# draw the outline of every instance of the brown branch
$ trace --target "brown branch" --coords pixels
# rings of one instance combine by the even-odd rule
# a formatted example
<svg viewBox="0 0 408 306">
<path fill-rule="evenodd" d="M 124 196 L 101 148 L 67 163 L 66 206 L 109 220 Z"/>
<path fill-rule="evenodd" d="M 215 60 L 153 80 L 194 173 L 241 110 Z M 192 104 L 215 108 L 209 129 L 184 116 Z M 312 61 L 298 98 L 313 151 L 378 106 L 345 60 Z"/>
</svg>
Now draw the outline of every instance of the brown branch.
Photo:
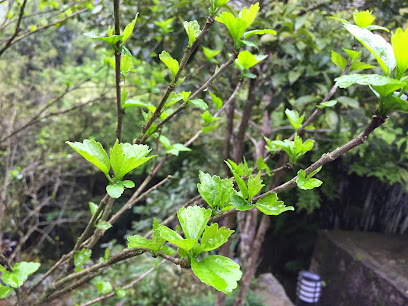
<svg viewBox="0 0 408 306">
<path fill-rule="evenodd" d="M 125 290 L 132 288 L 134 286 L 149 275 L 164 263 L 167 261 L 164 258 L 158 265 L 154 266 L 148 270 L 143 274 L 135 280 L 125 286 L 120 287 Z M 82 306 L 88 306 L 102 301 L 108 299 L 108 298 L 116 295 L 117 294 L 113 291 L 103 296 L 101 296 L 97 298 L 87 302 L 83 304 L 80 305 Z"/>
<path fill-rule="evenodd" d="M 16 38 L 18 35 L 20 31 L 20 27 L 21 23 L 24 13 L 25 7 L 27 3 L 27 0 L 24 0 L 23 4 L 21 5 L 18 19 L 14 33 L 8 40 L 6 43 L 6 44 L 0 51 L 0 57 L 8 48 L 12 46 L 13 42 Z"/>
<path fill-rule="evenodd" d="M 122 108 L 121 99 L 121 88 L 120 84 L 121 80 L 121 70 L 120 66 L 121 58 L 121 52 L 117 49 L 115 52 L 115 71 L 116 93 L 117 115 L 117 122 L 116 137 L 119 143 L 123 142 L 122 141 L 122 128 L 124 112 Z M 114 0 L 114 15 L 115 31 L 115 35 L 120 35 L 120 0 Z M 116 45 L 117 48 L 119 48 L 121 42 L 119 41 Z"/>
<path fill-rule="evenodd" d="M 378 127 L 382 125 L 386 120 L 386 118 L 381 117 L 374 115 L 372 119 L 368 125 L 360 134 L 350 141 L 344 145 L 327 154 L 323 154 L 321 158 L 310 166 L 305 170 L 306 174 L 309 174 L 320 167 L 328 163 L 333 161 L 342 155 L 354 148 L 362 144 L 366 141 L 368 136 Z M 287 190 L 296 186 L 296 182 L 297 176 L 288 181 L 264 193 L 253 198 L 253 202 L 261 198 L 270 193 L 279 193 Z M 210 219 L 209 223 L 213 223 L 226 217 L 227 216 L 237 213 L 237 209 L 232 209 L 221 214 L 215 216 Z"/>
</svg>

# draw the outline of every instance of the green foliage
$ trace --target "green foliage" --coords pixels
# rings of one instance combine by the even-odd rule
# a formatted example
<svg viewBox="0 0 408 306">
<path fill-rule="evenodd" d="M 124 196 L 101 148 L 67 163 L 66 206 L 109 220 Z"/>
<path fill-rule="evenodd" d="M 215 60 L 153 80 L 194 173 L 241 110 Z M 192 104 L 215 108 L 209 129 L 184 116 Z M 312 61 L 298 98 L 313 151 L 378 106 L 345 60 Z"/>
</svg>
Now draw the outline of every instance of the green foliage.
<svg viewBox="0 0 408 306">
<path fill-rule="evenodd" d="M 128 24 L 125 28 L 123 32 L 123 36 L 122 39 L 124 45 L 128 39 L 133 33 L 134 28 L 137 20 L 138 14 L 138 12 L 135 17 L 130 24 Z"/>
<path fill-rule="evenodd" d="M 408 56 L 406 51 L 408 47 L 408 30 L 405 30 L 405 32 L 400 28 L 398 28 L 395 33 L 393 33 L 391 38 L 392 46 L 397 65 L 397 69 L 396 78 L 400 80 L 404 73 L 408 68 Z"/>
<path fill-rule="evenodd" d="M 344 69 L 347 65 L 347 60 L 344 58 L 338 53 L 334 51 L 332 51 L 332 54 L 331 59 L 334 64 L 338 66 L 342 69 Z"/>
<path fill-rule="evenodd" d="M 239 53 L 237 59 L 235 60 L 235 64 L 236 64 L 243 74 L 243 76 L 254 78 L 255 76 L 251 74 L 248 74 L 247 71 L 248 69 L 254 66 L 268 57 L 267 55 L 254 55 L 248 51 L 246 50 Z"/>
<path fill-rule="evenodd" d="M 286 109 L 285 112 L 285 113 L 290 121 L 291 124 L 294 128 L 296 132 L 299 129 L 303 122 L 304 118 L 304 114 L 301 116 L 300 117 L 298 111 Z"/>
<path fill-rule="evenodd" d="M 160 60 L 166 65 L 172 74 L 172 75 L 173 83 L 179 70 L 179 65 L 178 61 L 172 58 L 168 52 L 164 51 L 163 50 L 159 56 Z"/>
<path fill-rule="evenodd" d="M 317 179 L 313 178 L 313 177 L 316 173 L 320 171 L 321 167 L 315 171 L 306 176 L 306 172 L 303 170 L 299 170 L 298 172 L 298 176 L 296 180 L 297 186 L 301 189 L 306 190 L 313 189 L 320 186 L 323 182 Z"/>
<path fill-rule="evenodd" d="M 5 298 L 10 295 L 13 290 L 12 288 L 18 288 L 22 286 L 31 274 L 35 273 L 41 265 L 40 263 L 30 262 L 20 262 L 13 265 L 12 271 L 8 271 L 0 265 L 0 274 L 2 271 L 2 279 L 3 283 L 8 286 L 0 286 L 0 298 Z"/>
<path fill-rule="evenodd" d="M 283 201 L 278 201 L 278 198 L 276 193 L 270 193 L 265 196 L 261 198 L 256 202 L 255 206 L 263 213 L 267 215 L 279 215 L 284 212 L 287 211 L 294 211 L 294 207 L 292 206 L 286 206 Z"/>
<path fill-rule="evenodd" d="M 97 282 L 95 285 L 100 295 L 104 295 L 110 293 L 113 289 L 112 284 L 111 286 L 110 282 L 104 281 L 102 282 Z"/>
<path fill-rule="evenodd" d="M 195 41 L 198 36 L 199 36 L 201 32 L 200 27 L 197 21 L 196 20 L 188 22 L 186 20 L 183 24 L 188 36 L 189 41 L 188 46 L 189 47 L 191 47 Z"/>
<path fill-rule="evenodd" d="M 227 242 L 229 238 L 234 232 L 233 230 L 228 229 L 224 227 L 218 228 L 218 224 L 214 223 L 213 225 L 207 226 L 203 234 L 201 241 L 201 250 L 204 251 L 210 251 L 218 248 L 222 245 Z"/>
<path fill-rule="evenodd" d="M 362 28 L 370 26 L 375 19 L 375 18 L 371 13 L 371 12 L 367 10 L 368 11 L 355 11 L 353 14 L 353 18 L 357 26 L 362 27 Z"/>
<path fill-rule="evenodd" d="M 199 193 L 211 208 L 216 208 L 220 209 L 224 208 L 233 193 L 233 183 L 232 179 L 222 179 L 217 176 L 212 176 L 209 174 L 204 173 L 200 170 L 199 176 L 200 182 L 197 186 Z"/>
<path fill-rule="evenodd" d="M 92 254 L 92 250 L 88 249 L 83 249 L 79 251 L 74 255 L 74 264 L 77 272 L 82 270 L 81 267 L 91 256 Z"/>
<path fill-rule="evenodd" d="M 302 140 L 298 135 L 295 135 L 295 137 L 294 141 L 287 140 L 281 141 L 280 140 L 270 141 L 270 145 L 265 147 L 269 150 L 269 149 L 273 149 L 275 151 L 276 151 L 280 148 L 282 148 L 288 155 L 290 159 L 290 163 L 292 164 L 294 163 L 301 157 L 306 153 L 312 149 L 314 145 L 314 141 L 309 139 L 304 142 Z"/>
<path fill-rule="evenodd" d="M 223 292 L 227 294 L 231 292 L 237 287 L 237 283 L 240 279 L 242 275 L 239 265 L 232 260 L 226 257 L 216 255 L 212 255 L 205 258 L 199 262 L 194 258 L 191 261 L 191 266 L 194 273 L 200 280 L 210 286 L 212 286 L 218 290 Z"/>
</svg>

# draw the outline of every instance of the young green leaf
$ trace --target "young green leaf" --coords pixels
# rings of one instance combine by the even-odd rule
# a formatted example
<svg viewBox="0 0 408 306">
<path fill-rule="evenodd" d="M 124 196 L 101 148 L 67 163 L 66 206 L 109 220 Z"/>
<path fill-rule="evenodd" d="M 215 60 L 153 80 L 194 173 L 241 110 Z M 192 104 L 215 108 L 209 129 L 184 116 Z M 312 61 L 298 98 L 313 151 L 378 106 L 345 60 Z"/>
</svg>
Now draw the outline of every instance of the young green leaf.
<svg viewBox="0 0 408 306">
<path fill-rule="evenodd" d="M 298 176 L 296 180 L 297 186 L 301 189 L 306 190 L 313 189 L 320 186 L 323 182 L 317 179 L 313 178 L 310 177 L 312 176 L 307 176 L 306 178 L 306 172 L 302 169 L 297 172 Z"/>
<path fill-rule="evenodd" d="M 197 206 L 190 206 L 186 208 L 182 207 L 177 213 L 180 224 L 184 232 L 186 238 L 191 239 L 197 240 L 201 235 L 203 231 L 211 216 L 211 209 L 207 209 Z"/>
<path fill-rule="evenodd" d="M 117 287 L 117 288 L 114 289 L 115 292 L 117 296 L 121 298 L 126 296 L 127 293 L 126 290 Z"/>
<path fill-rule="evenodd" d="M 335 100 L 328 100 L 330 101 L 319 103 L 321 104 L 315 106 L 321 109 L 323 109 L 327 107 L 332 107 L 337 104 L 337 101 Z"/>
<path fill-rule="evenodd" d="M 227 242 L 229 237 L 234 233 L 234 231 L 226 228 L 224 227 L 218 228 L 218 223 L 214 223 L 210 225 L 212 226 L 207 226 L 203 234 L 201 241 L 201 250 L 204 251 L 210 251 L 218 248 L 222 245 Z"/>
<path fill-rule="evenodd" d="M 93 140 L 84 139 L 83 143 L 77 142 L 73 143 L 68 141 L 66 143 L 72 147 L 76 151 L 81 155 L 88 161 L 95 165 L 97 167 L 104 173 L 107 175 L 109 174 L 110 166 L 109 158 L 107 154 L 100 143 Z"/>
<path fill-rule="evenodd" d="M 188 252 L 197 244 L 197 239 L 192 239 L 190 238 L 184 239 L 177 233 L 169 228 L 165 226 L 160 225 L 159 227 L 160 233 L 160 237 L 171 243 Z"/>
<path fill-rule="evenodd" d="M 286 109 L 285 112 L 285 113 L 290 121 L 291 124 L 294 128 L 296 132 L 299 129 L 303 122 L 304 118 L 304 114 L 301 116 L 300 117 L 298 111 Z"/>
<path fill-rule="evenodd" d="M 174 144 L 167 148 L 166 151 L 167 154 L 171 154 L 177 156 L 179 155 L 179 152 L 186 152 L 193 151 L 190 148 L 186 147 L 182 144 Z"/>
<path fill-rule="evenodd" d="M 211 60 L 223 50 L 215 50 L 204 47 L 203 48 L 203 52 L 207 59 Z"/>
<path fill-rule="evenodd" d="M 185 20 L 183 24 L 188 36 L 189 42 L 188 47 L 191 47 L 195 41 L 198 36 L 199 36 L 201 32 L 200 27 L 197 21 L 196 20 L 188 22 L 186 21 Z"/>
<path fill-rule="evenodd" d="M 179 64 L 177 60 L 172 58 L 170 55 L 170 54 L 163 50 L 159 56 L 160 60 L 166 65 L 172 74 L 174 80 L 175 77 L 179 70 Z"/>
<path fill-rule="evenodd" d="M 94 226 L 97 228 L 103 230 L 107 230 L 113 226 L 108 222 L 104 221 L 100 221 L 99 223 Z"/>
<path fill-rule="evenodd" d="M 244 181 L 240 176 L 234 169 L 232 165 L 230 160 L 226 161 L 225 162 L 230 169 L 234 177 L 241 192 L 244 199 L 248 199 L 248 189 Z M 243 171 L 242 172 L 243 174 Z"/>
<path fill-rule="evenodd" d="M 397 73 L 396 78 L 400 80 L 404 73 L 408 68 L 408 56 L 407 52 L 408 48 L 408 29 L 405 30 L 405 32 L 400 28 L 398 28 L 395 33 L 393 33 L 391 38 L 392 46 L 395 57 L 397 64 Z"/>
<path fill-rule="evenodd" d="M 246 50 L 239 53 L 237 59 L 235 60 L 235 64 L 239 67 L 241 71 L 243 71 L 250 68 L 254 66 L 268 57 L 267 55 L 254 55 L 250 52 Z"/>
<path fill-rule="evenodd" d="M 344 75 L 335 79 L 335 80 L 340 88 L 347 88 L 353 84 L 366 85 L 370 85 L 382 96 L 388 95 L 396 90 L 405 86 L 405 82 L 399 81 L 398 80 L 376 74 L 352 74 L 350 75 Z"/>
<path fill-rule="evenodd" d="M 4 286 L 0 284 L 0 299 L 4 299 L 8 297 L 13 291 L 13 289 L 7 286 Z"/>
<path fill-rule="evenodd" d="M 115 47 L 117 43 L 118 42 L 122 40 L 123 36 L 124 35 L 115 35 L 108 37 L 106 37 L 98 36 L 92 33 L 84 33 L 84 35 L 89 37 L 93 39 L 97 39 L 105 42 Z"/>
<path fill-rule="evenodd" d="M 263 29 L 261 30 L 255 30 L 249 31 L 244 33 L 244 39 L 246 39 L 253 35 L 257 35 L 270 34 L 275 35 L 277 34 L 276 31 L 269 29 Z"/>
<path fill-rule="evenodd" d="M 149 160 L 155 156 L 151 156 L 147 157 L 145 156 L 152 150 L 146 145 L 138 145 L 136 144 L 132 145 L 128 143 L 121 143 L 119 144 L 117 140 L 114 146 L 111 150 L 110 163 L 111 161 L 112 168 L 115 174 L 115 180 L 120 181 L 128 173 L 134 169 L 145 163 Z"/>
<path fill-rule="evenodd" d="M 124 76 L 131 71 L 133 66 L 133 62 L 132 57 L 126 54 L 122 56 L 120 63 L 121 63 L 120 66 L 121 74 Z M 126 100 L 126 99 L 127 98 L 123 99 Z"/>
<path fill-rule="evenodd" d="M 251 199 L 265 186 L 262 182 L 260 175 L 261 175 L 261 172 L 259 171 L 256 177 L 251 176 L 248 181 L 248 191 L 249 197 L 247 198 Z"/>
<path fill-rule="evenodd" d="M 122 37 L 123 44 L 126 43 L 126 42 L 131 35 L 132 35 L 137 18 L 139 13 L 137 13 L 135 17 L 132 21 L 131 23 L 126 26 L 124 31 L 123 34 L 123 39 Z"/>
<path fill-rule="evenodd" d="M 265 162 L 262 155 L 261 154 L 257 160 L 257 168 L 260 170 L 265 170 L 268 176 L 271 176 L 270 168 L 268 166 Z"/>
<path fill-rule="evenodd" d="M 350 71 L 361 70 L 375 68 L 375 66 L 366 64 L 362 62 L 357 61 L 353 63 L 350 68 Z"/>
<path fill-rule="evenodd" d="M 107 187 L 106 185 L 106 190 L 110 197 L 116 199 L 120 197 L 123 193 L 125 188 L 122 183 L 123 182 L 119 182 L 117 183 L 108 185 Z"/>
<path fill-rule="evenodd" d="M 256 17 L 258 10 L 259 12 L 260 7 L 258 2 L 250 6 L 249 11 L 248 8 L 244 7 L 239 14 L 239 18 L 240 17 L 246 22 L 246 26 L 247 28 L 252 24 Z"/>
<path fill-rule="evenodd" d="M 347 65 L 347 60 L 338 53 L 334 51 L 332 51 L 331 55 L 331 59 L 333 63 L 342 69 L 344 69 Z"/>
<path fill-rule="evenodd" d="M 348 24 L 343 23 L 344 27 L 359 41 L 375 56 L 385 75 L 388 75 L 396 66 L 396 61 L 393 50 L 392 46 L 381 36 L 373 33 L 368 30 L 354 25 Z"/>
<path fill-rule="evenodd" d="M 93 215 L 95 214 L 98 208 L 98 205 L 92 202 L 89 202 L 89 205 L 92 216 Z"/>
<path fill-rule="evenodd" d="M 212 255 L 205 258 L 201 261 L 197 262 L 195 258 L 191 258 L 191 266 L 194 273 L 201 281 L 214 288 L 227 294 L 231 292 L 237 287 L 237 282 L 241 279 L 242 273 L 240 269 L 239 265 L 232 260 L 226 257 L 216 255 Z"/>
<path fill-rule="evenodd" d="M 216 118 L 212 117 L 212 115 L 207 111 L 205 111 L 201 116 L 205 123 L 207 125 L 211 123 L 220 119 L 221 118 Z"/>
<path fill-rule="evenodd" d="M 222 207 L 228 200 L 231 196 L 233 192 L 233 184 L 232 179 L 222 179 L 217 176 L 212 176 L 209 174 L 204 173 L 201 171 L 199 172 L 200 183 L 196 185 L 200 194 L 203 198 L 212 208 L 217 207 Z"/>
<path fill-rule="evenodd" d="M 364 28 L 370 26 L 371 24 L 375 19 L 375 17 L 370 13 L 372 12 L 367 10 L 365 11 L 355 11 L 353 14 L 353 18 L 357 26 Z"/>
<path fill-rule="evenodd" d="M 88 249 L 83 249 L 79 251 L 74 255 L 74 264 L 76 268 L 76 272 L 80 271 L 82 265 L 90 258 L 92 254 L 92 250 Z"/>
<path fill-rule="evenodd" d="M 231 200 L 231 204 L 238 210 L 240 211 L 244 211 L 252 209 L 254 207 L 253 205 L 248 203 L 245 199 L 238 195 L 232 195 L 230 199 Z"/>
<path fill-rule="evenodd" d="M 350 60 L 354 61 L 360 59 L 361 55 L 361 51 L 356 51 L 348 49 L 343 49 L 348 55 L 350 59 Z"/>
<path fill-rule="evenodd" d="M 7 285 L 12 287 L 13 288 L 19 288 L 21 285 L 17 276 L 17 275 L 9 271 L 7 271 L 2 274 L 2 281 Z"/>
<path fill-rule="evenodd" d="M 193 104 L 198 107 L 202 109 L 202 110 L 206 110 L 208 107 L 207 103 L 206 103 L 201 99 L 191 99 L 193 100 L 189 100 L 189 104 Z"/>
<path fill-rule="evenodd" d="M 248 27 L 246 22 L 243 18 L 239 17 L 235 18 L 232 14 L 227 12 L 223 12 L 222 14 L 215 18 L 215 20 L 225 25 L 229 31 L 234 41 L 234 47 L 237 52 L 241 46 L 240 42 L 242 37 L 244 34 L 247 28 Z"/>
<path fill-rule="evenodd" d="M 267 215 L 278 215 L 286 211 L 293 211 L 294 207 L 290 206 L 286 206 L 283 202 L 284 201 L 278 201 L 278 197 L 277 197 L 276 193 L 270 193 L 258 200 L 255 205 L 261 212 Z"/>
<path fill-rule="evenodd" d="M 221 98 L 218 97 L 214 94 L 210 92 L 209 93 L 210 95 L 212 100 L 214 103 L 217 109 L 221 109 L 222 105 L 223 107 L 223 102 Z"/>
<path fill-rule="evenodd" d="M 169 96 L 164 106 L 165 109 L 173 105 L 184 98 L 184 94 L 182 93 L 178 93 L 172 92 Z"/>
<path fill-rule="evenodd" d="M 103 282 L 99 282 L 95 283 L 95 285 L 98 291 L 99 291 L 99 295 L 103 295 L 107 294 L 113 290 L 113 288 L 110 282 L 102 281 Z"/>
</svg>

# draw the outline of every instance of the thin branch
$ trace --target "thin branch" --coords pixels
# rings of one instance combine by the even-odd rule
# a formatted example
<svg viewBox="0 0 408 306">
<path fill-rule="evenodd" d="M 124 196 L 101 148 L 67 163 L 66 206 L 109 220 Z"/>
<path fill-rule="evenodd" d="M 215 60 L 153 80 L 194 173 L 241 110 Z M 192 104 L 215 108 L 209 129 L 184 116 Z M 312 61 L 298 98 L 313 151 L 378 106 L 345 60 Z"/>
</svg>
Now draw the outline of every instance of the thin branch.
<svg viewBox="0 0 408 306">
<path fill-rule="evenodd" d="M 149 275 L 167 261 L 164 258 L 158 265 L 154 266 L 148 270 L 143 274 L 135 280 L 125 286 L 120 287 L 125 290 L 132 288 L 134 286 Z M 103 296 L 101 296 L 93 300 L 87 302 L 83 304 L 80 305 L 83 306 L 87 306 L 100 302 L 109 298 L 116 295 L 117 294 L 113 291 Z"/>
<path fill-rule="evenodd" d="M 344 145 L 327 154 L 323 154 L 321 158 L 310 166 L 305 170 L 306 174 L 309 174 L 320 167 L 328 163 L 333 161 L 339 157 L 357 146 L 361 145 L 366 141 L 368 136 L 378 127 L 382 125 L 386 120 L 386 118 L 380 117 L 375 115 L 372 119 L 368 125 L 360 134 L 350 141 Z M 274 188 L 264 193 L 253 198 L 253 202 L 261 198 L 270 193 L 279 193 L 287 190 L 296 186 L 296 182 L 297 176 L 281 185 Z M 209 222 L 212 223 L 224 218 L 229 215 L 237 213 L 237 210 L 234 208 L 219 215 L 212 217 Z"/>
<path fill-rule="evenodd" d="M 24 0 L 23 4 L 21 5 L 18 19 L 14 33 L 6 43 L 6 44 L 0 51 L 0 56 L 11 46 L 18 35 L 20 31 L 20 27 L 21 23 L 24 13 L 25 7 L 27 3 L 27 0 Z"/>
</svg>

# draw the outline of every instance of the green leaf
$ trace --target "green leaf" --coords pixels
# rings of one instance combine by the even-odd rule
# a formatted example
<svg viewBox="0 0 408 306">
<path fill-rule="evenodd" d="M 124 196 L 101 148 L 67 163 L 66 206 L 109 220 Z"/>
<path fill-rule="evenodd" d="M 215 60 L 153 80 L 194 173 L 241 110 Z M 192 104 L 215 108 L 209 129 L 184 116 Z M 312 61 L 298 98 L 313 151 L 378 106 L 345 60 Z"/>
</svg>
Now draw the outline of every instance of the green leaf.
<svg viewBox="0 0 408 306">
<path fill-rule="evenodd" d="M 98 36 L 92 33 L 85 33 L 83 34 L 93 39 L 97 39 L 105 42 L 113 46 L 115 46 L 117 43 L 118 42 L 122 40 L 123 36 L 124 35 L 115 35 L 108 37 L 106 37 Z"/>
<path fill-rule="evenodd" d="M 343 49 L 348 55 L 349 57 L 352 61 L 360 59 L 361 55 L 361 51 L 356 51 L 348 49 Z"/>
<path fill-rule="evenodd" d="M 227 12 L 223 12 L 222 14 L 215 18 L 215 20 L 225 25 L 229 31 L 234 41 L 234 44 L 235 50 L 239 50 L 241 37 L 244 35 L 245 31 L 248 27 L 246 21 L 240 17 L 235 18 L 233 14 Z"/>
<path fill-rule="evenodd" d="M 286 211 L 293 211 L 294 207 L 290 206 L 286 206 L 283 202 L 284 201 L 278 201 L 278 197 L 277 197 L 276 193 L 270 193 L 258 200 L 255 205 L 261 212 L 267 215 L 278 215 Z"/>
<path fill-rule="evenodd" d="M 350 70 L 350 71 L 361 70 L 375 68 L 375 66 L 369 65 L 362 62 L 355 62 L 351 65 Z"/>
<path fill-rule="evenodd" d="M 252 24 L 256 17 L 257 13 L 260 10 L 258 1 L 257 3 L 250 6 L 249 10 L 245 7 L 243 8 L 239 14 L 239 17 L 243 19 L 245 21 L 247 29 L 251 24 Z"/>
<path fill-rule="evenodd" d="M 138 15 L 138 12 L 135 17 L 131 23 L 126 26 L 124 31 L 123 34 L 123 39 L 122 37 L 123 44 L 125 43 L 132 34 L 134 29 L 135 25 Z"/>
<path fill-rule="evenodd" d="M 8 297 L 13 291 L 13 289 L 7 286 L 2 286 L 0 283 L 0 299 L 3 299 Z"/>
<path fill-rule="evenodd" d="M 170 55 L 170 54 L 163 50 L 159 56 L 160 60 L 166 65 L 171 72 L 174 80 L 174 79 L 177 74 L 179 70 L 179 64 L 177 60 L 172 58 Z"/>
<path fill-rule="evenodd" d="M 290 163 L 292 164 L 296 162 L 299 158 L 312 149 L 314 145 L 314 141 L 310 140 L 307 140 L 303 143 L 301 138 L 297 135 L 295 135 L 295 137 L 294 141 L 285 140 L 283 141 L 278 140 L 272 141 L 271 140 L 271 144 L 281 148 L 287 153 L 290 159 Z"/>
<path fill-rule="evenodd" d="M 244 39 L 246 39 L 251 36 L 254 35 L 272 34 L 275 35 L 277 34 L 276 31 L 269 29 L 264 29 L 260 30 L 255 30 L 249 31 L 244 33 Z"/>
<path fill-rule="evenodd" d="M 107 294 L 113 290 L 113 288 L 110 282 L 102 281 L 103 282 L 99 282 L 95 283 L 95 285 L 98 291 L 99 291 L 99 295 L 103 295 Z"/>
<path fill-rule="evenodd" d="M 141 102 L 137 100 L 129 99 L 131 100 L 128 100 L 122 104 L 123 108 L 125 108 L 125 109 L 129 107 L 146 107 L 146 109 L 149 105 L 143 102 Z"/>
<path fill-rule="evenodd" d="M 204 110 L 205 110 L 209 107 L 208 106 L 202 99 L 191 99 L 193 100 L 189 100 L 189 104 L 193 104 L 198 107 Z"/>
<path fill-rule="evenodd" d="M 205 257 L 202 261 L 198 262 L 193 257 L 191 260 L 191 266 L 194 273 L 201 281 L 214 288 L 227 294 L 233 291 L 237 286 L 237 282 L 241 279 L 242 273 L 241 273 L 239 265 L 232 260 L 226 257 L 215 255 Z"/>
<path fill-rule="evenodd" d="M 128 248 L 144 248 L 149 249 L 149 247 L 151 244 L 151 242 L 147 239 L 141 236 L 137 235 L 132 235 L 134 236 L 129 236 L 127 237 L 128 243 Z"/>
<path fill-rule="evenodd" d="M 132 57 L 126 54 L 122 56 L 120 63 L 120 70 L 122 75 L 125 75 L 131 71 L 133 66 L 133 62 Z M 126 99 L 125 97 L 124 101 Z"/>
<path fill-rule="evenodd" d="M 204 47 L 203 48 L 203 52 L 207 59 L 212 59 L 222 51 L 223 50 L 215 50 Z"/>
<path fill-rule="evenodd" d="M 221 98 L 218 97 L 214 94 L 210 92 L 209 95 L 210 93 L 211 98 L 215 105 L 217 109 L 221 109 L 222 105 L 223 107 L 223 102 Z"/>
<path fill-rule="evenodd" d="M 190 206 L 186 208 L 182 207 L 177 213 L 180 224 L 184 232 L 186 238 L 191 239 L 197 240 L 201 235 L 203 231 L 211 216 L 211 209 L 207 209 L 197 206 Z"/>
<path fill-rule="evenodd" d="M 373 86 L 374 89 L 383 96 L 393 92 L 396 90 L 405 86 L 405 83 L 391 78 L 375 74 L 353 74 L 349 75 L 344 75 L 335 79 L 335 80 L 340 88 L 347 88 L 354 84 L 364 85 L 368 85 Z"/>
<path fill-rule="evenodd" d="M 254 55 L 250 52 L 246 50 L 239 53 L 237 59 L 236 58 L 235 63 L 243 72 L 243 70 L 248 69 L 254 66 L 255 65 L 268 57 L 267 55 Z"/>
<path fill-rule="evenodd" d="M 264 170 L 264 168 L 268 176 L 271 176 L 271 173 L 269 168 L 265 162 L 262 155 L 261 154 L 257 160 L 257 168 L 260 170 Z"/>
<path fill-rule="evenodd" d="M 386 76 L 396 67 L 396 60 L 391 45 L 381 36 L 373 33 L 368 30 L 354 25 L 348 24 L 344 24 L 344 27 L 359 41 L 375 56 Z"/>
<path fill-rule="evenodd" d="M 6 269 L 5 269 L 1 264 L 0 267 L 0 272 L 5 272 L 8 270 Z"/>
<path fill-rule="evenodd" d="M 321 103 L 318 105 L 315 106 L 319 108 L 321 109 L 324 109 L 326 107 L 332 107 L 337 104 L 337 101 L 335 100 L 329 100 L 329 101 Z"/>
<path fill-rule="evenodd" d="M 104 173 L 107 175 L 109 174 L 110 166 L 109 158 L 107 154 L 100 143 L 93 140 L 84 139 L 83 143 L 77 142 L 73 143 L 68 141 L 66 143 L 72 147 L 76 151 L 81 155 L 88 161 L 95 165 L 97 167 Z"/>
<path fill-rule="evenodd" d="M 182 144 L 175 144 L 168 147 L 168 149 L 166 151 L 167 154 L 171 154 L 177 156 L 179 155 L 179 152 L 184 152 L 193 151 L 190 148 L 186 147 Z"/>
<path fill-rule="evenodd" d="M 2 276 L 2 280 L 5 284 L 14 288 L 17 288 L 21 286 L 18 279 L 17 275 L 9 271 L 5 271 Z"/>
<path fill-rule="evenodd" d="M 89 202 L 89 205 L 92 216 L 95 214 L 98 208 L 98 205 L 92 202 Z"/>
<path fill-rule="evenodd" d="M 333 63 L 342 69 L 344 69 L 347 65 L 347 60 L 340 55 L 341 54 L 334 52 L 336 51 L 332 51 L 331 55 L 331 59 Z"/>
<path fill-rule="evenodd" d="M 212 117 L 212 115 L 207 111 L 201 114 L 201 116 L 205 123 L 207 125 L 215 121 L 220 119 L 221 118 L 216 118 Z"/>
<path fill-rule="evenodd" d="M 213 125 L 207 126 L 202 129 L 202 134 L 204 134 L 211 131 L 215 130 L 219 125 L 220 124 L 215 124 Z"/>
<path fill-rule="evenodd" d="M 201 247 L 202 251 L 210 251 L 218 248 L 222 245 L 227 242 L 229 237 L 234 233 L 234 231 L 226 228 L 224 227 L 218 228 L 218 224 L 214 222 L 211 226 L 207 226 L 203 234 L 201 241 Z"/>
<path fill-rule="evenodd" d="M 188 22 L 186 21 L 185 20 L 183 24 L 188 36 L 189 40 L 188 48 L 189 47 L 191 47 L 195 41 L 198 36 L 199 36 L 201 32 L 200 27 L 197 21 L 196 20 Z"/>
<path fill-rule="evenodd" d="M 249 194 L 248 193 L 248 189 L 244 181 L 240 176 L 239 174 L 235 172 L 230 163 L 232 162 L 230 161 L 225 161 L 228 166 L 230 169 L 235 179 L 244 199 L 247 199 Z"/>
<path fill-rule="evenodd" d="M 262 184 L 262 181 L 260 177 L 261 173 L 260 170 L 255 178 L 251 176 L 248 181 L 248 189 L 249 199 L 251 199 L 266 185 Z"/>
<path fill-rule="evenodd" d="M 159 228 L 160 232 L 160 236 L 167 241 L 171 243 L 188 252 L 197 244 L 197 240 L 188 238 L 189 239 L 184 239 L 177 233 L 169 228 L 165 226 L 160 225 Z"/>
<path fill-rule="evenodd" d="M 116 199 L 120 197 L 123 193 L 125 188 L 124 187 L 121 181 L 117 183 L 108 185 L 107 187 L 106 185 L 106 190 L 110 197 Z"/>
<path fill-rule="evenodd" d="M 395 57 L 397 64 L 397 73 L 396 77 L 399 79 L 403 76 L 404 72 L 408 69 L 408 56 L 407 52 L 408 48 L 408 31 L 406 28 L 405 32 L 400 28 L 398 28 L 395 33 L 393 33 L 391 38 L 392 46 Z"/>
<path fill-rule="evenodd" d="M 232 179 L 222 179 L 217 176 L 212 176 L 209 174 L 204 173 L 201 171 L 199 172 L 200 183 L 196 185 L 200 194 L 207 203 L 209 205 L 213 208 L 219 206 L 217 207 L 222 207 L 228 200 L 231 196 L 233 192 L 233 184 Z"/>
<path fill-rule="evenodd" d="M 114 290 L 117 296 L 121 298 L 126 296 L 127 293 L 126 290 L 125 290 L 121 288 L 115 288 Z"/>
<path fill-rule="evenodd" d="M 357 26 L 361 27 L 363 28 L 371 25 L 371 24 L 375 19 L 375 17 L 370 13 L 372 12 L 367 10 L 365 11 L 355 11 L 353 14 L 353 18 Z"/>
<path fill-rule="evenodd" d="M 238 195 L 232 195 L 231 198 L 231 202 L 234 207 L 238 210 L 240 211 L 244 211 L 252 209 L 254 207 L 253 205 L 248 203 L 245 199 Z"/>
<path fill-rule="evenodd" d="M 110 163 L 111 161 L 112 168 L 115 174 L 115 180 L 120 181 L 128 173 L 134 169 L 145 163 L 149 160 L 155 156 L 145 157 L 151 151 L 147 145 L 138 145 L 136 144 L 132 145 L 128 143 L 121 143 L 119 144 L 117 140 L 114 146 L 111 150 Z"/>
<path fill-rule="evenodd" d="M 381 26 L 375 25 L 371 25 L 364 28 L 366 28 L 366 29 L 371 31 L 376 30 L 383 30 L 387 32 L 389 32 L 389 29 Z"/>
<path fill-rule="evenodd" d="M 173 105 L 184 98 L 184 94 L 182 93 L 178 93 L 172 92 L 169 96 L 164 106 L 164 108 L 167 108 Z"/>
<path fill-rule="evenodd" d="M 113 226 L 108 222 L 104 221 L 100 221 L 99 223 L 94 226 L 97 228 L 103 230 L 107 230 Z"/>
<path fill-rule="evenodd" d="M 76 272 L 78 272 L 83 264 L 90 258 L 92 254 L 92 250 L 88 249 L 84 249 L 79 251 L 74 255 L 74 264 L 76 268 Z"/>
<path fill-rule="evenodd" d="M 298 111 L 286 109 L 285 112 L 285 113 L 290 121 L 291 124 L 294 128 L 296 132 L 302 124 L 304 119 L 304 114 L 301 116 L 300 117 Z"/>
<path fill-rule="evenodd" d="M 122 182 L 123 186 L 126 188 L 131 188 L 135 187 L 135 183 L 133 181 L 129 180 L 126 180 Z"/>
<path fill-rule="evenodd" d="M 259 52 L 259 48 L 258 45 L 250 41 L 242 40 L 239 42 L 249 47 L 253 47 L 257 49 Z"/>
<path fill-rule="evenodd" d="M 323 182 L 317 179 L 313 178 L 306 177 L 306 172 L 303 170 L 299 170 L 297 174 L 298 174 L 298 179 L 297 177 L 296 182 L 299 188 L 305 190 L 313 189 L 320 186 Z"/>
</svg>

